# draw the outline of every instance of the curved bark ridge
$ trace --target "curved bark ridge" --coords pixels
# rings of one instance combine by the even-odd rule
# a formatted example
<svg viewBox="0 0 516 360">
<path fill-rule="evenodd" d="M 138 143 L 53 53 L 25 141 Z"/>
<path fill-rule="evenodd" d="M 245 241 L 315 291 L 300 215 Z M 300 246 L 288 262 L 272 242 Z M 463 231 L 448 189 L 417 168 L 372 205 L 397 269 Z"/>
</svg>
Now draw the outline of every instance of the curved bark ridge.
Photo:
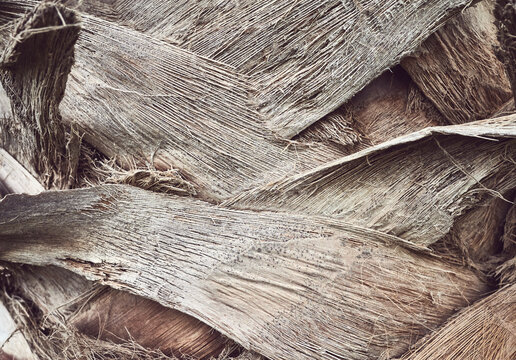
<svg viewBox="0 0 516 360">
<path fill-rule="evenodd" d="M 411 351 L 407 352 L 400 360 L 422 360 L 445 359 L 487 359 L 491 360 L 504 359 L 512 359 L 516 357 L 516 284 L 504 286 L 495 293 L 485 298 L 471 306 L 463 310 L 451 319 L 439 330 L 417 343 Z"/>
<path fill-rule="evenodd" d="M 245 192 L 224 203 L 227 207 L 243 209 L 288 211 L 297 213 L 335 216 L 352 223 L 395 235 L 418 244 L 428 245 L 438 240 L 448 233 L 455 219 L 465 211 L 481 201 L 492 196 L 502 197 L 501 193 L 516 187 L 514 160 L 516 153 L 516 115 L 454 126 L 428 128 L 381 144 L 329 163 L 312 170 Z"/>
</svg>

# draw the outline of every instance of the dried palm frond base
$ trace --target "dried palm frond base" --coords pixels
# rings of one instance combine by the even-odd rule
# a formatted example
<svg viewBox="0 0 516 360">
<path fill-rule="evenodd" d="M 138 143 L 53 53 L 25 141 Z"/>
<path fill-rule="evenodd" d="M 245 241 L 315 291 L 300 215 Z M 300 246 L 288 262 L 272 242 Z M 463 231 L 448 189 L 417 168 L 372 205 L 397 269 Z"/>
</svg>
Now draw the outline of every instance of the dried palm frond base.
<svg viewBox="0 0 516 360">
<path fill-rule="evenodd" d="M 436 359 L 445 360 L 459 359 L 478 360 L 504 360 L 515 359 L 516 355 L 516 283 L 501 289 L 470 307 L 465 309 L 455 316 L 441 329 L 423 339 L 416 345 L 414 350 L 407 353 L 400 359 L 405 360 L 432 360 Z"/>
<path fill-rule="evenodd" d="M 427 249 L 395 237 L 328 218 L 277 213 L 228 210 L 189 198 L 159 194 L 125 185 L 107 185 L 102 187 L 65 191 L 49 191 L 36 196 L 10 195 L 0 202 L 0 258 L 6 261 L 39 265 L 53 264 L 83 275 L 89 279 L 151 299 L 195 317 L 244 346 L 274 359 L 367 359 L 402 355 L 417 338 L 438 327 L 459 309 L 475 301 L 492 289 L 482 275 L 459 266 L 451 266 L 429 253 Z"/>
<path fill-rule="evenodd" d="M 108 359 L 127 360 L 131 359 L 152 360 L 175 360 L 179 357 L 167 355 L 158 349 L 149 349 L 141 346 L 135 341 L 114 342 L 97 339 L 84 335 L 64 322 L 57 321 L 55 318 L 42 316 L 37 307 L 18 296 L 11 296 L 6 290 L 0 294 L 2 300 L 8 309 L 28 343 L 34 355 L 41 360 L 53 360 L 58 359 L 73 360 L 77 359 L 86 360 L 99 360 Z M 229 342 L 221 354 L 217 357 L 210 358 L 219 360 L 228 359 L 237 359 L 244 360 L 257 359 L 261 358 L 252 352 L 244 351 L 234 343 Z M 0 348 L 0 360 L 2 353 Z"/>
<path fill-rule="evenodd" d="M 226 348 L 231 347 L 230 341 L 212 328 L 185 314 L 163 306 L 153 301 L 97 284 L 66 270 L 52 266 L 36 267 L 25 265 L 5 264 L 4 277 L 0 277 L 0 282 L 5 283 L 7 291 L 31 306 L 29 312 L 37 314 L 37 319 L 42 319 L 49 324 L 64 324 L 68 328 L 76 330 L 81 334 L 99 340 L 111 341 L 117 344 L 136 343 L 146 349 L 159 349 L 164 355 L 198 359 L 207 359 L 220 356 Z M 0 315 L 0 344 L 2 344 L 2 324 Z"/>
</svg>

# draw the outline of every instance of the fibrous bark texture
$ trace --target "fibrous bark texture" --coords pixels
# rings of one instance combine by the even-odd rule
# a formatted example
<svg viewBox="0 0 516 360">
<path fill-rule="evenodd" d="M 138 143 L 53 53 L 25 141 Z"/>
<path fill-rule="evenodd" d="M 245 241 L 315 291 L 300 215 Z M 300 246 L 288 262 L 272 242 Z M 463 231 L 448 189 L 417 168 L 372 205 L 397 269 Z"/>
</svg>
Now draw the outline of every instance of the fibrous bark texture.
<svg viewBox="0 0 516 360">
<path fill-rule="evenodd" d="M 119 359 L 131 359 L 135 356 L 152 359 L 176 359 L 172 355 L 205 358 L 219 355 L 223 351 L 239 347 L 227 340 L 218 332 L 194 318 L 178 311 L 164 307 L 152 301 L 118 291 L 109 291 L 78 275 L 57 267 L 14 267 L 10 267 L 17 292 L 40 310 L 42 315 L 33 314 L 27 319 L 33 326 L 20 325 L 23 332 L 15 335 L 15 339 L 7 344 L 10 354 L 17 354 L 13 347 L 23 345 L 23 333 L 37 349 L 37 353 L 40 358 L 53 360 L 57 357 L 75 359 L 80 352 L 80 358 L 93 359 L 109 354 Z M 45 188 L 22 166 L 4 150 L 0 148 L 0 191 L 5 194 L 15 193 L 38 194 Z M 174 193 L 183 194 L 172 182 L 178 179 L 167 172 L 162 180 L 149 178 L 141 170 L 127 174 L 117 181 L 138 185 L 148 189 L 169 192 L 174 189 Z M 26 302 L 21 302 L 14 309 L 17 320 L 30 310 Z M 112 171 L 110 181 L 114 181 L 120 177 Z M 97 342 L 87 338 L 84 334 L 92 336 Z M 43 335 L 42 328 L 51 335 Z M 138 351 L 130 352 L 130 348 L 138 348 Z M 119 345 L 98 340 L 112 341 Z M 143 178 L 147 184 L 140 184 Z"/>
<path fill-rule="evenodd" d="M 334 0 L 316 1 L 304 0 L 293 3 L 287 0 L 226 2 L 218 4 L 208 1 L 196 1 L 184 0 L 171 3 L 157 0 L 149 1 L 144 8 L 132 0 L 116 0 L 108 3 L 96 0 L 82 1 L 82 10 L 120 24 L 126 25 L 201 55 L 229 65 L 239 72 L 250 76 L 258 85 L 257 105 L 261 113 L 265 115 L 271 128 L 283 137 L 292 137 L 349 99 L 370 81 L 386 69 L 399 62 L 402 56 L 414 50 L 440 23 L 454 12 L 470 4 L 469 1 L 379 1 Z"/>
<path fill-rule="evenodd" d="M 29 343 L 40 353 L 47 338 L 54 342 L 44 354 L 49 360 L 75 353 L 89 360 L 108 353 L 115 342 L 120 343 L 119 358 L 181 355 L 205 357 L 219 354 L 228 338 L 274 360 L 387 359 L 400 356 L 419 339 L 439 329 L 454 314 L 492 291 L 493 282 L 513 283 L 516 265 L 511 255 L 512 199 L 515 190 L 516 116 L 445 127 L 443 118 L 399 66 L 358 91 L 422 42 L 439 24 L 471 1 L 461 0 L 436 1 L 276 0 L 253 2 L 91 0 L 63 1 L 84 13 L 81 34 L 75 12 L 49 1 L 9 0 L 0 4 L 0 33 L 14 35 L 2 37 L 2 75 L 14 112 L 4 116 L 0 154 L 0 196 L 10 192 L 38 193 L 43 189 L 107 182 L 123 184 L 29 195 L 9 195 L 0 201 L 0 260 L 44 266 L 40 269 L 10 265 L 17 290 L 3 292 L 1 300 L 19 317 Z M 488 108 L 496 108 L 507 91 L 507 82 L 494 80 L 501 66 L 486 67 L 494 55 L 478 34 L 484 12 L 466 13 L 440 32 L 436 57 L 415 56 L 440 65 L 423 67 L 420 85 L 450 122 L 467 122 Z M 433 94 L 421 84 L 436 73 L 441 78 L 450 77 L 443 62 L 456 60 L 458 86 L 450 86 L 451 98 Z M 438 248 L 449 241 L 467 257 L 469 267 Z M 74 128 L 84 133 L 85 145 L 80 156 Z M 454 37 L 465 56 L 450 50 Z M 92 164 L 74 175 L 77 162 Z M 93 340 L 96 336 L 101 346 L 85 352 Z M 473 100 L 469 91 L 478 85 L 480 96 Z M 460 34 L 480 41 L 478 49 Z M 463 85 L 466 101 L 456 94 Z M 76 62 L 73 68 L 73 46 L 76 41 Z M 485 227 L 471 236 L 471 227 Z M 135 354 L 126 347 L 134 340 Z M 15 23 L 11 20 L 32 9 Z M 42 172 L 36 160 L 47 165 Z M 458 116 L 453 107 L 462 106 Z"/>
<path fill-rule="evenodd" d="M 464 258 L 472 265 L 486 272 L 492 272 L 497 265 L 510 257 L 510 253 L 504 244 L 504 227 L 512 205 L 513 192 L 511 191 L 500 196 L 491 197 L 487 199 L 468 211 L 463 215 L 456 219 L 454 226 L 448 235 L 451 244 L 456 244 Z"/>
<path fill-rule="evenodd" d="M 86 14 L 83 18 L 83 32 L 78 44 L 76 65 L 71 74 L 67 93 L 62 104 L 64 116 L 78 122 L 78 126 L 85 132 L 85 140 L 108 156 L 118 158 L 122 164 L 135 160 L 140 163 L 148 162 L 159 170 L 178 169 L 187 180 L 193 183 L 199 196 L 212 200 L 219 200 L 253 185 L 302 169 L 307 169 L 341 155 L 337 148 L 325 145 L 315 147 L 297 146 L 277 141 L 273 135 L 265 129 L 261 115 L 249 105 L 254 86 L 249 78 L 234 72 L 230 67 L 199 56 L 193 53 Z"/>
<path fill-rule="evenodd" d="M 496 273 L 500 279 L 500 283 L 505 284 L 511 284 L 516 283 L 516 195 L 513 199 L 513 203 L 507 214 L 504 225 L 504 230 L 502 238 L 503 249 L 509 258 L 501 265 L 497 268 Z"/>
<path fill-rule="evenodd" d="M 97 338 L 107 339 L 116 342 L 126 342 L 132 339 L 145 348 L 154 349 L 159 349 L 166 354 L 171 355 L 192 357 L 198 359 L 206 359 L 220 354 L 225 347 L 227 341 L 220 333 L 209 326 L 190 316 L 173 309 L 166 308 L 156 302 L 125 292 L 104 288 L 104 291 L 88 302 L 79 313 L 70 319 L 70 323 L 82 333 Z"/>
<path fill-rule="evenodd" d="M 55 4 L 41 5 L 33 12 L 18 22 L 0 60 L 0 78 L 4 88 L 11 101 L 12 117 L 3 119 L 0 123 L 0 145 L 25 166 L 34 176 L 38 177 L 46 188 L 67 188 L 73 185 L 79 154 L 79 137 L 62 123 L 58 106 L 64 95 L 67 78 L 74 60 L 74 47 L 80 28 L 77 13 Z"/>
<path fill-rule="evenodd" d="M 441 329 L 435 332 L 418 343 L 413 350 L 409 352 L 400 359 L 404 360 L 433 360 L 437 359 L 448 360 L 462 359 L 475 360 L 493 360 L 514 359 L 516 355 L 516 284 L 506 286 L 471 306 L 463 310 L 455 316 Z"/>
<path fill-rule="evenodd" d="M 431 102 L 424 96 L 407 74 L 399 65 L 390 70 L 386 71 L 341 107 L 302 132 L 296 140 L 303 142 L 334 142 L 343 146 L 349 153 L 358 151 L 367 147 L 431 126 L 445 125 L 446 121 Z"/>
<path fill-rule="evenodd" d="M 480 297 L 488 288 L 482 277 L 465 268 L 448 264 L 432 256 L 426 250 L 398 238 L 331 219 L 276 213 L 257 213 L 222 209 L 188 198 L 162 195 L 126 186 L 114 186 L 64 192 L 48 192 L 36 196 L 10 195 L 0 202 L 0 257 L 4 260 L 44 265 L 52 264 L 67 268 L 116 288 L 128 290 L 197 317 L 243 345 L 275 359 L 331 359 L 338 357 L 353 359 L 400 355 L 419 336 L 436 327 L 455 311 Z"/>
<path fill-rule="evenodd" d="M 313 167 L 338 156 L 339 152 L 329 145 L 297 146 L 277 142 L 275 135 L 266 130 L 267 124 L 282 137 L 291 137 L 339 106 L 422 41 L 435 27 L 456 10 L 470 3 L 466 0 L 444 1 L 413 1 L 408 4 L 401 1 L 300 1 L 293 5 L 289 0 L 260 2 L 248 1 L 217 6 L 210 2 L 185 1 L 173 2 L 151 1 L 144 7 L 133 1 L 116 1 L 107 5 L 97 1 L 85 2 L 83 9 L 93 15 L 84 15 L 83 31 L 77 47 L 77 63 L 71 74 L 68 90 L 62 105 L 63 115 L 70 121 L 77 122 L 87 141 L 109 156 L 151 162 L 159 169 L 177 168 L 188 180 L 195 179 L 199 195 L 212 200 L 224 199 L 245 189 L 267 183 L 276 178 Z M 13 7 L 28 8 L 35 1 L 9 1 Z"/>
<path fill-rule="evenodd" d="M 456 217 L 487 196 L 501 196 L 500 193 L 516 187 L 514 159 L 516 155 L 516 116 L 504 117 L 462 125 L 429 128 L 381 144 L 329 163 L 316 169 L 274 182 L 262 187 L 248 191 L 226 202 L 225 206 L 244 209 L 289 211 L 293 212 L 335 216 L 348 221 L 395 235 L 415 243 L 428 245 L 438 240 L 449 232 Z"/>
<path fill-rule="evenodd" d="M 464 11 L 454 19 L 448 22 L 440 29 L 429 37 L 421 46 L 416 53 L 404 58 L 400 63 L 425 94 L 432 101 L 445 117 L 449 123 L 454 124 L 489 118 L 509 100 L 512 94 L 509 82 L 502 63 L 496 58 L 495 49 L 498 45 L 495 22 L 493 11 L 494 0 L 485 0 Z"/>
</svg>

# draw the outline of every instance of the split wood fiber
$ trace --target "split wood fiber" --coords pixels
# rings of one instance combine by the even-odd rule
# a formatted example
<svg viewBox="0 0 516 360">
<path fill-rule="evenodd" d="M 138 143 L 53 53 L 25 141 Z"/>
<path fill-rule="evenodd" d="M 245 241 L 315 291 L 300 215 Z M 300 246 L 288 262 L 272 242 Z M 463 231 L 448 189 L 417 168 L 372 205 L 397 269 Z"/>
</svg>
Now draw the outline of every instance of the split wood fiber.
<svg viewBox="0 0 516 360">
<path fill-rule="evenodd" d="M 168 356 L 159 350 L 145 349 L 135 342 L 126 342 L 117 344 L 99 339 L 93 339 L 74 330 L 61 322 L 53 323 L 49 328 L 48 318 L 39 319 L 42 315 L 18 296 L 10 296 L 5 292 L 0 293 L 4 300 L 9 310 L 16 318 L 18 327 L 28 340 L 38 360 L 70 359 L 92 360 L 115 359 L 120 360 L 180 360 L 173 356 Z M 235 359 L 248 359 L 248 351 Z M 218 359 L 227 359 L 227 352 Z M 12 358 L 1 360 L 14 360 Z M 19 359 L 15 360 L 29 360 L 27 359 Z"/>
<path fill-rule="evenodd" d="M 123 347 L 132 342 L 139 347 L 146 347 L 139 350 L 140 357 L 151 353 L 157 349 L 165 355 L 180 355 L 204 358 L 220 355 L 226 346 L 231 347 L 227 340 L 209 326 L 192 317 L 175 310 L 163 307 L 154 302 L 118 291 L 105 292 L 101 298 L 84 298 L 99 287 L 80 276 L 56 267 L 19 267 L 11 270 L 23 297 L 35 304 L 45 317 L 45 324 L 40 323 L 33 329 L 23 329 L 29 339 L 36 343 L 36 353 L 39 358 L 53 360 L 58 356 L 64 359 L 75 359 L 74 355 L 63 349 L 88 344 L 89 350 L 84 354 L 109 352 L 121 359 L 125 356 L 123 350 L 116 346 L 111 346 L 107 343 L 90 344 L 83 334 L 88 334 L 98 339 L 115 341 Z M 5 194 L 12 193 L 38 194 L 44 190 L 43 186 L 4 150 L 0 148 L 0 188 Z M 57 333 L 44 340 L 39 328 L 44 327 Z M 134 178 L 138 172 L 127 176 Z M 130 317 L 126 310 L 130 306 Z M 80 333 L 75 332 L 74 327 L 78 328 Z M 42 349 L 40 342 L 46 344 Z M 170 187 L 163 187 L 168 191 Z M 171 177 L 168 181 L 175 179 Z"/>
<path fill-rule="evenodd" d="M 482 200 L 515 188 L 516 128 L 516 115 L 460 125 L 429 128 L 385 142 L 311 170 L 243 193 L 223 204 L 228 207 L 241 209 L 272 210 L 334 216 L 355 224 L 375 229 L 398 236 L 415 243 L 427 245 L 435 242 L 448 233 L 456 217 Z"/>
<path fill-rule="evenodd" d="M 480 360 L 507 360 L 516 358 L 516 283 L 499 289 L 493 294 L 481 300 L 452 317 L 442 328 L 420 341 L 413 349 L 403 356 L 400 360 L 453 360 L 457 359 Z"/>
<path fill-rule="evenodd" d="M 325 1 L 321 2 L 301 1 L 294 6 L 287 1 L 227 3 L 233 9 L 212 7 L 212 2 L 148 2 L 144 8 L 137 2 L 119 3 L 120 13 L 163 26 L 154 33 L 131 30 L 124 19 L 100 19 L 101 13 L 83 16 L 83 31 L 77 44 L 76 61 L 61 109 L 66 120 L 77 122 L 87 141 L 107 155 L 129 161 L 151 162 L 159 169 L 175 168 L 198 187 L 199 196 L 216 201 L 235 195 L 241 191 L 321 164 L 343 154 L 329 144 L 320 144 L 308 147 L 280 142 L 264 127 L 269 123 L 283 137 L 291 137 L 339 106 L 387 68 L 416 47 L 436 26 L 470 1 L 414 1 L 409 4 L 392 0 L 387 2 Z M 169 33 L 186 28 L 192 39 L 172 44 L 157 33 L 166 34 L 167 23 L 171 26 Z M 9 1 L 22 9 L 32 6 L 35 1 Z M 285 51 L 289 49 L 301 49 L 300 53 Z M 276 49 L 271 42 L 283 44 Z M 166 20 L 158 23 L 156 16 Z M 91 3 L 89 9 L 95 9 L 95 3 Z M 140 9 L 131 12 L 133 5 Z"/>
<path fill-rule="evenodd" d="M 416 52 L 403 59 L 401 64 L 423 92 L 436 106 L 451 125 L 489 118 L 510 99 L 512 94 L 510 84 L 503 65 L 496 57 L 495 48 L 499 46 L 493 11 L 495 0 L 484 0 L 462 12 L 429 37 Z"/>
<path fill-rule="evenodd" d="M 163 195 L 127 186 L 112 185 L 98 188 L 43 193 L 35 196 L 9 195 L 0 202 L 0 258 L 5 261 L 61 266 L 113 287 L 133 292 L 194 316 L 246 347 L 273 359 L 363 359 L 401 355 L 417 338 L 434 329 L 457 310 L 480 297 L 489 289 L 482 277 L 469 269 L 449 264 L 430 254 L 427 250 L 395 237 L 327 218 L 277 213 L 236 211 L 213 206 L 190 198 Z"/>
<path fill-rule="evenodd" d="M 75 180 L 75 170 L 78 160 L 78 138 L 62 123 L 58 108 L 64 93 L 67 76 L 74 61 L 73 49 L 79 30 L 78 17 L 74 12 L 56 4 L 41 4 L 18 22 L 6 39 L 11 39 L 1 60 L 2 81 L 11 99 L 13 111 L 7 111 L 2 98 L 2 122 L 0 132 L 1 144 L 14 154 L 38 178 L 39 182 L 5 150 L 0 147 L 0 195 L 15 192 L 35 194 L 46 188 L 71 186 Z M 181 353 L 190 356 L 206 357 L 219 354 L 225 342 L 212 328 L 191 317 L 155 304 L 154 313 L 161 311 L 163 321 L 175 320 L 176 327 L 158 337 L 153 336 L 153 343 L 144 340 L 142 333 L 136 334 L 132 341 L 140 341 L 139 345 L 163 345 L 163 351 Z M 30 292 L 29 300 L 36 301 L 47 317 L 52 309 L 43 306 L 62 305 L 62 297 L 71 298 L 67 292 L 74 290 L 74 281 L 81 277 L 63 277 L 54 269 L 41 268 L 39 272 L 39 281 L 47 281 L 44 287 L 35 287 L 40 293 Z M 52 341 L 48 341 L 46 350 L 36 345 L 38 355 L 51 359 L 58 357 L 70 357 L 70 353 L 58 348 L 50 350 Z M 170 190 L 173 177 L 169 176 L 165 179 L 154 179 L 147 187 Z M 140 185 L 143 179 L 149 181 L 141 171 L 127 176 L 124 181 Z M 138 329 L 147 334 L 155 328 L 156 320 Z M 27 289 L 28 277 L 17 272 L 17 280 Z M 142 315 L 145 305 L 150 308 L 151 300 L 134 309 Z M 135 330 L 127 325 L 120 339 L 127 339 L 127 330 Z M 56 318 L 52 327 L 53 332 L 63 318 Z M 109 297 L 125 299 L 114 292 Z M 41 333 L 37 332 L 27 337 L 31 339 Z M 46 295 L 51 297 L 42 301 L 37 301 Z M 75 339 L 81 335 L 65 335 Z M 96 346 L 94 351 L 100 352 L 100 346 Z M 93 332 L 93 326 L 88 326 L 89 332 Z M 60 299 L 58 290 L 64 292 Z M 86 330 L 84 320 L 81 329 Z M 98 332 L 95 337 L 104 335 Z M 112 325 L 109 330 L 115 330 Z"/>
<path fill-rule="evenodd" d="M 179 169 L 184 177 L 195 185 L 198 195 L 212 200 L 224 197 L 257 183 L 284 175 L 289 172 L 305 169 L 340 156 L 338 149 L 323 145 L 315 148 L 290 146 L 286 143 L 278 142 L 272 134 L 264 128 L 259 114 L 248 105 L 253 86 L 247 77 L 236 73 L 229 67 L 124 27 L 87 15 L 83 15 L 82 31 L 76 47 L 76 62 L 69 77 L 66 94 L 60 108 L 64 117 L 74 123 L 84 134 L 84 139 L 109 157 L 113 157 L 126 164 L 149 162 L 159 170 Z M 26 5 L 38 2 L 21 2 Z"/>
<path fill-rule="evenodd" d="M 515 129 L 513 116 L 460 127 L 435 128 L 406 136 L 309 171 L 343 153 L 335 145 L 324 143 L 312 146 L 281 141 L 264 128 L 268 126 L 286 138 L 294 135 L 339 105 L 335 102 L 354 94 L 399 55 L 427 36 L 430 28 L 465 2 L 329 2 L 244 2 L 227 9 L 197 2 L 162 3 L 151 1 L 138 15 L 170 16 L 162 27 L 144 31 L 121 20 L 92 13 L 85 15 L 85 29 L 78 43 L 77 61 L 62 107 L 68 122 L 78 121 L 88 140 L 108 156 L 120 156 L 121 163 L 146 162 L 161 169 L 180 168 L 179 178 L 195 185 L 194 192 L 206 199 L 218 201 L 255 186 L 259 187 L 242 196 L 244 207 L 255 208 L 248 196 L 258 194 L 256 207 L 339 216 L 349 222 L 378 228 L 426 246 L 448 233 L 457 218 L 473 206 L 514 188 Z M 262 213 L 217 208 L 191 199 L 169 197 L 119 185 L 80 191 L 43 194 L 36 197 L 8 196 L 0 204 L 0 256 L 5 260 L 62 266 L 119 289 L 128 290 L 199 318 L 248 347 L 276 359 L 388 358 L 401 355 L 416 339 L 433 330 L 458 309 L 481 297 L 488 289 L 484 278 L 471 270 L 448 263 L 410 242 L 343 222 L 302 215 Z M 191 4 L 178 27 L 194 30 L 172 46 L 164 28 L 178 25 L 172 20 Z M 262 197 L 262 185 L 295 173 L 303 174 L 279 181 L 282 190 Z M 385 36 L 382 20 L 389 26 L 403 23 L 403 40 Z M 115 1 L 101 8 L 136 6 L 137 2 Z M 271 39 L 294 51 L 290 53 L 269 46 Z M 98 298 L 100 306 L 114 302 L 114 297 Z M 0 15 L 0 20 L 10 19 L 12 1 L 8 13 Z M 39 19 L 37 9 L 24 18 Z M 31 37 L 14 45 L 28 47 Z M 213 23 L 228 24 L 226 28 L 213 29 Z M 347 19 L 342 8 L 353 6 Z M 22 72 L 32 82 L 36 78 L 27 71 Z M 308 17 L 311 21 L 299 25 L 299 20 Z M 262 18 L 275 17 L 275 24 Z M 18 1 L 22 6 L 36 2 Z"/>
<path fill-rule="evenodd" d="M 56 4 L 41 5 L 17 23 L 0 60 L 0 80 L 11 101 L 12 117 L 3 119 L 0 123 L 0 146 L 16 157 L 46 187 L 68 188 L 73 185 L 79 155 L 80 141 L 77 135 L 63 124 L 58 107 L 64 95 L 67 77 L 74 60 L 74 46 L 80 30 L 79 19 L 75 12 Z"/>
</svg>

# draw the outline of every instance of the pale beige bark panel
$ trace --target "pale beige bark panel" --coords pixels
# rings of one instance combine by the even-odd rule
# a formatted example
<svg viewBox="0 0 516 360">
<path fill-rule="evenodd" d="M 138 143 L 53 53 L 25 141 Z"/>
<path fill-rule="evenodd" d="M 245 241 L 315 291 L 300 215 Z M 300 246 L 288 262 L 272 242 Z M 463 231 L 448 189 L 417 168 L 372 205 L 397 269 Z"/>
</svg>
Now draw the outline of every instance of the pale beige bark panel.
<svg viewBox="0 0 516 360">
<path fill-rule="evenodd" d="M 201 197 L 217 201 L 237 194 L 242 191 L 310 168 L 336 158 L 342 153 L 330 145 L 300 146 L 279 142 L 264 127 L 271 117 L 255 110 L 254 98 L 263 96 L 261 81 L 237 73 L 233 68 L 111 22 L 85 14 L 82 33 L 77 46 L 75 66 L 71 73 L 66 95 L 61 108 L 63 114 L 70 122 L 77 122 L 86 134 L 85 139 L 107 155 L 119 157 L 122 162 L 149 162 L 161 169 L 175 167 L 197 186 Z M 286 88 L 272 91 L 284 92 L 287 97 L 299 90 L 288 82 L 291 75 L 297 79 L 311 73 L 305 80 L 324 100 L 308 100 L 314 103 L 308 107 L 325 113 L 312 118 L 293 111 L 295 121 L 306 122 L 299 130 L 327 113 L 332 92 L 347 91 L 350 97 L 386 67 L 375 68 L 380 57 L 371 57 L 369 49 L 365 53 L 361 44 L 371 36 L 380 43 L 377 54 L 384 53 L 384 42 L 395 37 L 382 35 L 381 22 L 406 22 L 400 29 L 414 25 L 415 32 L 396 43 L 397 56 L 409 50 L 410 41 L 418 42 L 427 35 L 430 24 L 435 25 L 454 8 L 468 1 L 432 1 L 432 6 L 419 1 L 408 4 L 397 2 L 358 4 L 327 1 L 323 3 L 305 2 L 286 8 L 282 2 L 245 3 L 245 6 L 264 11 L 271 4 L 281 5 L 282 12 L 275 14 L 288 20 L 307 6 L 312 14 L 320 6 L 341 20 L 332 22 L 324 18 L 313 26 L 330 26 L 325 36 L 337 32 L 334 49 L 331 41 L 326 45 L 316 45 L 322 38 L 311 44 L 318 55 L 286 58 L 288 66 L 270 82 Z M 358 49 L 349 48 L 353 42 L 345 35 L 355 28 L 352 24 L 361 19 L 369 35 L 357 42 Z M 332 70 L 337 81 L 331 82 L 318 74 L 322 63 L 339 60 L 343 65 Z M 20 9 L 30 8 L 36 1 L 9 1 Z M 292 61 L 306 73 L 286 71 Z M 235 23 L 230 12 L 220 15 L 235 26 L 241 26 L 240 22 Z M 337 86 L 340 90 L 317 90 L 319 81 L 329 87 Z M 347 99 L 341 93 L 334 108 Z M 212 32 L 199 23 L 199 40 L 204 30 Z M 271 99 L 283 99 L 283 94 L 270 94 Z M 262 36 L 265 32 L 252 30 L 253 36 Z M 281 110 L 281 105 L 272 104 L 271 109 Z M 379 10 L 382 15 L 378 19 L 372 14 Z M 275 31 L 267 21 L 266 31 Z M 394 61 L 391 54 L 380 58 Z M 302 90 L 303 97 L 315 95 Z M 423 20 L 412 24 L 419 15 Z M 162 10 L 159 16 L 170 13 Z M 266 89 L 276 88 L 267 84 Z"/>
<path fill-rule="evenodd" d="M 303 0 L 294 2 L 285 0 L 222 2 L 182 0 L 178 1 L 147 1 L 145 7 L 133 0 L 116 0 L 107 5 L 99 0 L 84 0 L 82 9 L 87 12 L 136 29 L 207 57 L 230 65 L 240 72 L 251 76 L 258 85 L 257 104 L 272 129 L 284 138 L 291 138 L 345 102 L 385 70 L 398 63 L 401 58 L 413 51 L 448 17 L 471 4 L 469 0 L 426 1 L 420 0 L 325 0 L 321 1 Z"/>
<path fill-rule="evenodd" d="M 516 151 L 516 116 L 511 116 L 462 125 L 429 128 L 391 140 L 292 177 L 282 179 L 244 193 L 224 203 L 227 207 L 243 209 L 288 211 L 292 212 L 335 216 L 353 223 L 396 235 L 419 244 L 431 244 L 447 234 L 453 225 L 454 219 L 481 200 L 516 187 L 515 165 Z"/>
<path fill-rule="evenodd" d="M 253 110 L 252 97 L 255 85 L 247 76 L 236 73 L 229 67 L 137 32 L 92 16 L 84 15 L 81 32 L 76 48 L 76 62 L 70 74 L 65 96 L 60 108 L 65 120 L 75 124 L 85 133 L 84 139 L 109 157 L 117 157 L 122 163 L 131 164 L 135 161 L 141 165 L 150 163 L 160 169 L 176 168 L 196 186 L 198 195 L 211 200 L 220 200 L 247 188 L 265 183 L 277 177 L 312 167 L 338 157 L 342 153 L 332 146 L 322 145 L 311 147 L 290 145 L 279 141 L 265 127 L 258 112 Z"/>
<path fill-rule="evenodd" d="M 331 359 L 337 356 L 350 359 L 367 359 L 371 357 L 401 354 L 418 337 L 435 328 L 457 310 L 480 297 L 488 288 L 483 279 L 468 269 L 448 264 L 430 255 L 428 251 L 398 238 L 326 218 L 265 212 L 257 213 L 224 209 L 191 199 L 157 194 L 126 186 L 108 186 L 99 188 L 59 192 L 49 192 L 33 197 L 10 195 L 0 202 L 0 255 L 3 260 L 62 266 L 113 287 L 130 291 L 195 316 L 245 346 L 273 359 Z"/>
</svg>

